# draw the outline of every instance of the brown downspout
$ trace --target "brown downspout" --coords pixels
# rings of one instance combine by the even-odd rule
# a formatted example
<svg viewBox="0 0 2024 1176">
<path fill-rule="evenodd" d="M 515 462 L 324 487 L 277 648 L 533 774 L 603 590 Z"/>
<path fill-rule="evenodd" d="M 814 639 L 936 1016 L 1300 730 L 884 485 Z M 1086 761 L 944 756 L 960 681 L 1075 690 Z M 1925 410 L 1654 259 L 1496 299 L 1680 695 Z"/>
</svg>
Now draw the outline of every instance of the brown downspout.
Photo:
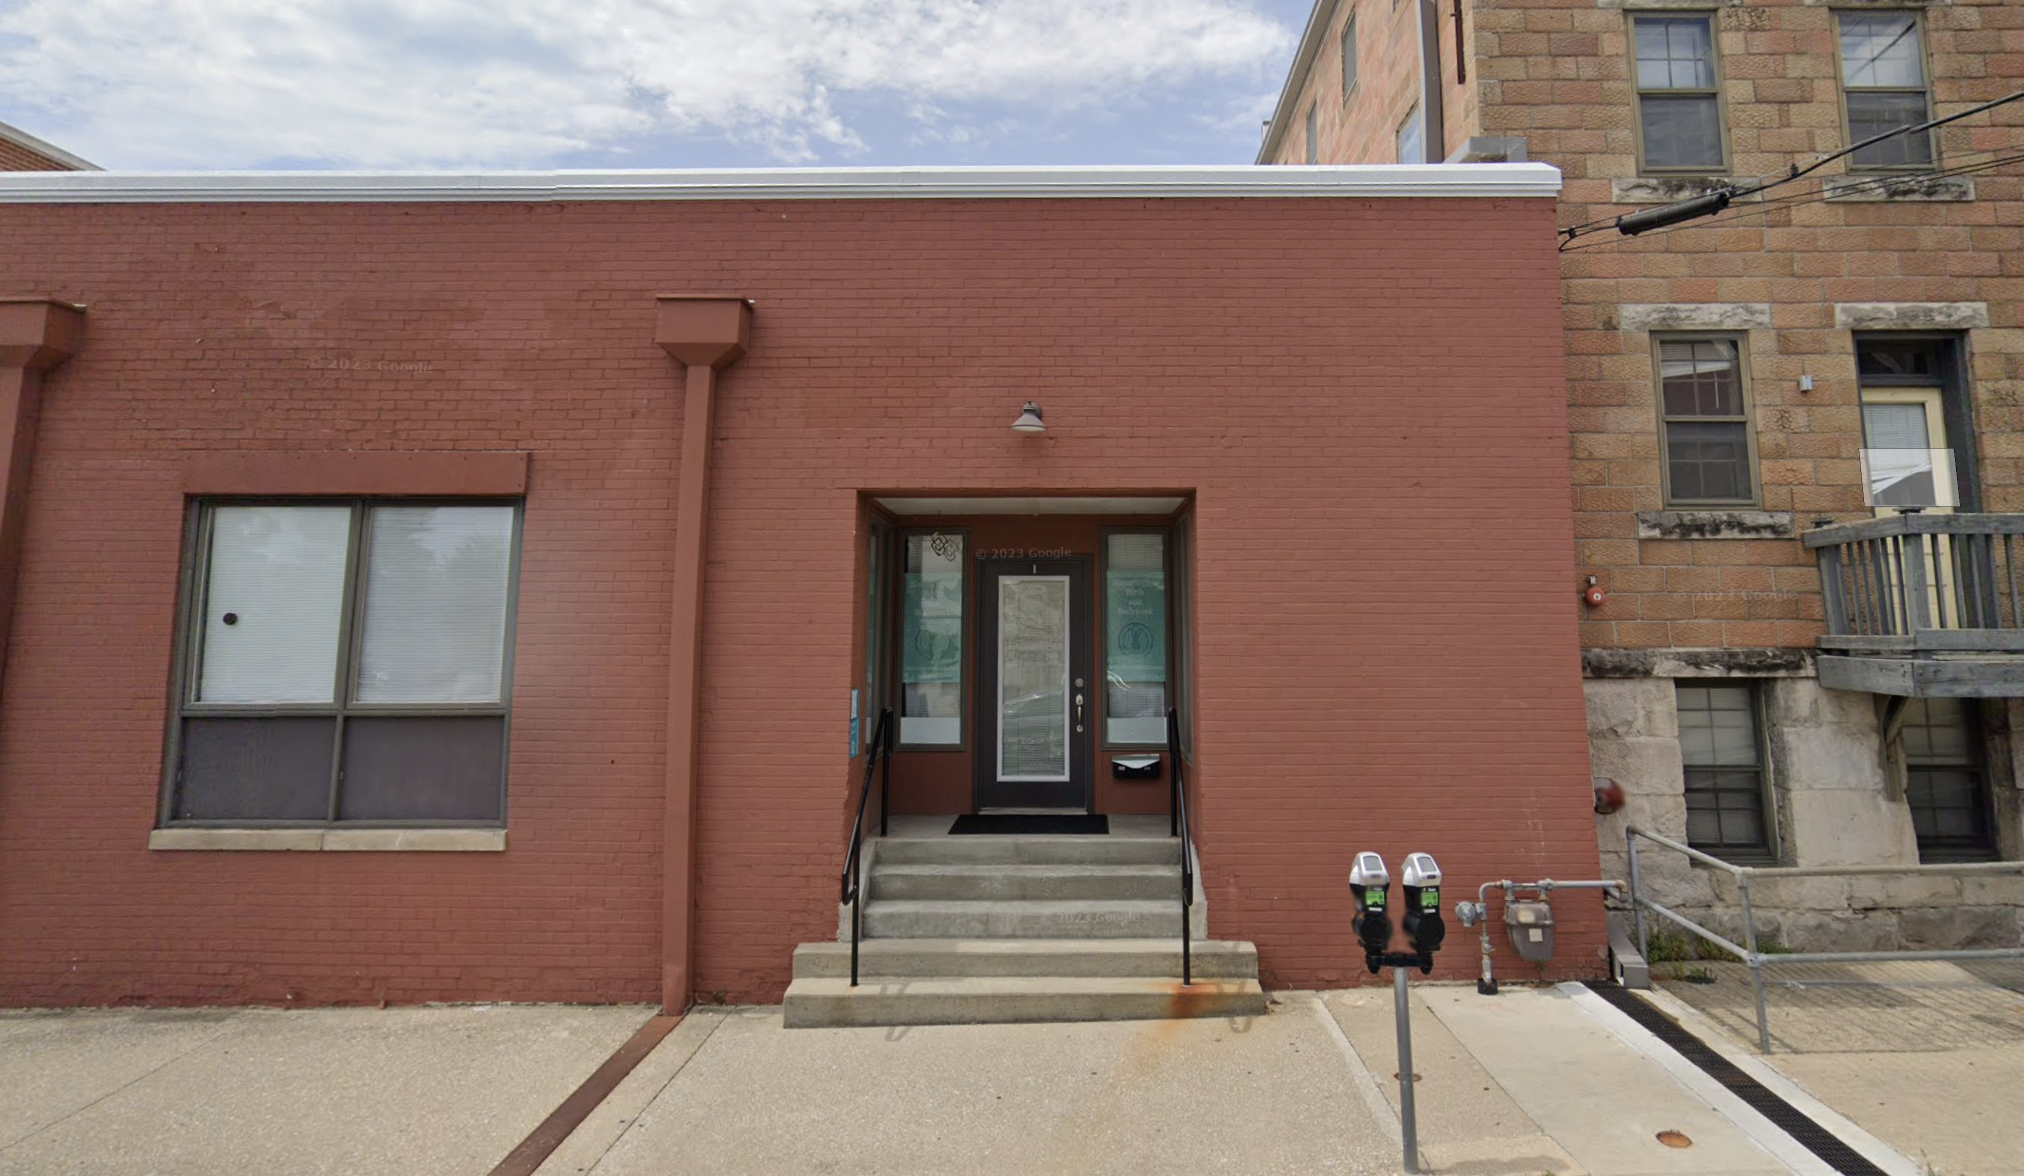
<svg viewBox="0 0 2024 1176">
<path fill-rule="evenodd" d="M 83 328 L 83 307 L 42 299 L 0 298 L 0 496 L 0 600 L 0 682 L 4 682 L 4 671 L 21 557 L 43 375 L 76 353 Z"/>
<path fill-rule="evenodd" d="M 663 861 L 662 938 L 662 1012 L 679 1014 L 691 999 L 693 978 L 695 822 L 698 772 L 702 615 L 707 534 L 709 464 L 713 435 L 715 373 L 746 353 L 752 305 L 743 298 L 666 296 L 659 298 L 655 341 L 686 369 L 686 389 L 678 476 L 673 595 L 670 630 Z"/>
</svg>

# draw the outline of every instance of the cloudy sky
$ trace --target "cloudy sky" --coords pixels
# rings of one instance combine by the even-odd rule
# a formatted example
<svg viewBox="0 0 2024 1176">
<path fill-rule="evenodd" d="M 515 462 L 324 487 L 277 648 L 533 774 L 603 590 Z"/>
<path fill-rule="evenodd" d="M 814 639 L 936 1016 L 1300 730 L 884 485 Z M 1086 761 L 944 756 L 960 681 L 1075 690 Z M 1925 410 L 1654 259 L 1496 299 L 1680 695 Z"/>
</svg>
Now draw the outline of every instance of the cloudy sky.
<svg viewBox="0 0 2024 1176">
<path fill-rule="evenodd" d="M 1308 0 L 0 0 L 0 119 L 107 167 L 122 169 L 874 166 L 912 164 L 1250 162 L 1309 7 Z"/>
</svg>

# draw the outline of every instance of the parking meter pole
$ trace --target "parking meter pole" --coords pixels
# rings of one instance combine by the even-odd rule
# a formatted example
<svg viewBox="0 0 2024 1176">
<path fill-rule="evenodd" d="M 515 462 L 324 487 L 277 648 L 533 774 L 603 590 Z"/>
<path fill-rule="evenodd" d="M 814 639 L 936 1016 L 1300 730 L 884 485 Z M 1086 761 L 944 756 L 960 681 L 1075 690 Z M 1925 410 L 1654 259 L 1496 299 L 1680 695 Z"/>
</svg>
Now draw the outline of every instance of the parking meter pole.
<svg viewBox="0 0 2024 1176">
<path fill-rule="evenodd" d="M 1416 1140 L 1416 1124 L 1408 990 L 1408 973 L 1406 967 L 1394 967 L 1394 988 L 1397 1034 L 1398 1076 L 1400 1087 L 1400 1107 L 1404 1172 L 1412 1174 L 1419 1174 Z"/>
</svg>

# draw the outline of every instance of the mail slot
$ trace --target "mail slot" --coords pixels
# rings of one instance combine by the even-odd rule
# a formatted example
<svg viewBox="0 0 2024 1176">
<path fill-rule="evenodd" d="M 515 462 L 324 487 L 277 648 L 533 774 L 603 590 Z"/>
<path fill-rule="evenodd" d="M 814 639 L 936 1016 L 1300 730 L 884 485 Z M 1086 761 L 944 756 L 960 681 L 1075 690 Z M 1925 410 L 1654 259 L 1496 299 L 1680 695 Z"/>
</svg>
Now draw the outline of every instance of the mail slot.
<svg viewBox="0 0 2024 1176">
<path fill-rule="evenodd" d="M 1111 764 L 1114 779 L 1125 780 L 1156 780 L 1160 778 L 1161 757 L 1157 755 L 1113 756 Z"/>
</svg>

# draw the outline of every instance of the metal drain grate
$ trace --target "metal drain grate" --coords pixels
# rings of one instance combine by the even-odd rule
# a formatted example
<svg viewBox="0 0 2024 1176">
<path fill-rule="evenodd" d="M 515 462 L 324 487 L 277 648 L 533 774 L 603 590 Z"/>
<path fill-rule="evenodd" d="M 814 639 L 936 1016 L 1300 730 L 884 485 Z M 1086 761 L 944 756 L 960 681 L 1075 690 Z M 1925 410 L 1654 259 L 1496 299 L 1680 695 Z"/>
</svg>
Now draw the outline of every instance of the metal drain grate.
<svg viewBox="0 0 2024 1176">
<path fill-rule="evenodd" d="M 1819 1124 L 1777 1096 L 1666 1015 L 1610 981 L 1588 981 L 1589 988 L 1720 1083 L 1803 1146 L 1845 1176 L 1888 1176 L 1885 1172 Z"/>
</svg>

